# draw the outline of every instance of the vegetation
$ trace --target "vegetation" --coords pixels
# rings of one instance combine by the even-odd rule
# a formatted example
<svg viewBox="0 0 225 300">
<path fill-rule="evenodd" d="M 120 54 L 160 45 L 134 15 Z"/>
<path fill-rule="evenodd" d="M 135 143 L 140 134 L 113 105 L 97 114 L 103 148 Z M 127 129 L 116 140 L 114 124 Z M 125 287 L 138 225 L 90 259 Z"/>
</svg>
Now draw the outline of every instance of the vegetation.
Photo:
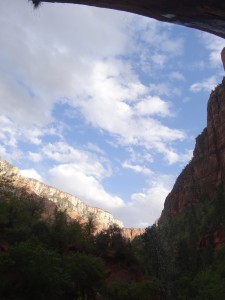
<svg viewBox="0 0 225 300">
<path fill-rule="evenodd" d="M 164 217 L 157 226 L 146 228 L 145 233 L 131 241 L 124 238 L 121 229 L 116 226 L 112 226 L 107 229 L 95 234 L 95 221 L 92 215 L 86 224 L 82 225 L 78 222 L 69 220 L 64 212 L 56 210 L 54 215 L 47 219 L 43 217 L 44 203 L 41 199 L 33 199 L 32 195 L 21 193 L 17 197 L 10 187 L 10 182 L 2 182 L 0 190 L 0 299 L 7 300 L 43 299 L 112 300 L 146 300 L 169 299 L 223 300 L 225 295 L 225 247 L 220 245 L 216 251 L 214 232 L 225 232 L 225 197 L 222 190 L 218 190 L 217 196 L 213 199 L 205 198 L 198 204 L 173 217 Z"/>
<path fill-rule="evenodd" d="M 130 241 L 123 237 L 121 229 L 115 225 L 94 235 L 96 224 L 94 218 L 91 214 L 87 223 L 82 225 L 76 220 L 71 221 L 63 211 L 55 210 L 54 216 L 44 217 L 44 200 L 27 194 L 24 190 L 16 191 L 8 180 L 2 180 L 0 187 L 0 299 L 22 300 L 29 299 L 72 299 L 91 299 L 138 299 L 155 299 L 150 296 L 157 293 L 158 282 L 144 279 L 139 285 L 135 277 L 142 273 L 141 268 Z M 145 296 L 147 290 L 149 295 Z"/>
<path fill-rule="evenodd" d="M 91 248 L 86 238 L 85 231 L 77 221 L 72 222 L 68 221 L 65 213 L 56 210 L 54 218 L 46 221 L 42 219 L 42 211 L 43 207 L 41 202 L 27 198 L 17 199 L 11 198 L 9 200 L 0 200 L 0 238 L 2 249 L 4 245 L 4 252 L 0 257 L 0 299 L 95 299 L 96 291 L 100 288 L 105 275 L 105 268 L 103 262 L 99 257 L 95 257 L 89 250 Z"/>
<path fill-rule="evenodd" d="M 163 218 L 158 226 L 154 226 L 147 228 L 144 234 L 141 238 L 142 242 L 142 260 L 144 257 L 146 271 L 150 275 L 154 274 L 159 279 L 162 284 L 163 289 L 162 294 L 165 299 L 177 299 L 222 300 L 225 296 L 225 246 L 215 244 L 215 233 L 220 232 L 225 238 L 225 196 L 222 190 L 218 189 L 217 195 L 212 199 L 206 197 L 199 203 L 174 216 L 168 216 Z"/>
</svg>

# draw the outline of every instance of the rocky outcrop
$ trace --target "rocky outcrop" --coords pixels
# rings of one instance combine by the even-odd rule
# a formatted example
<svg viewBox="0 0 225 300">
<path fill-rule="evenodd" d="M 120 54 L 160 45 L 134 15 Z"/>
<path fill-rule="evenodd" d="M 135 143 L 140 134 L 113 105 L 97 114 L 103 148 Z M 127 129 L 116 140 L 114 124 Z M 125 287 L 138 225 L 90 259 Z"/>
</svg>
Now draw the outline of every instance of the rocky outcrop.
<svg viewBox="0 0 225 300">
<path fill-rule="evenodd" d="M 225 2 L 221 0 L 182 0 L 141 0 L 137 1 L 131 0 L 52 0 L 31 0 L 36 8 L 41 2 L 58 3 L 70 3 L 101 7 L 130 12 L 138 14 L 166 22 L 187 26 L 209 32 L 219 36 L 225 38 Z"/>
<path fill-rule="evenodd" d="M 192 160 L 190 162 L 184 169 L 177 179 L 177 180 L 172 190 L 165 200 L 164 209 L 161 218 L 165 215 L 175 215 L 190 206 L 198 202 L 206 195 L 210 197 L 214 196 L 218 187 L 220 187 L 225 190 L 225 78 L 222 82 L 211 94 L 208 103 L 207 127 L 203 131 L 197 138 Z"/>
<path fill-rule="evenodd" d="M 86 223 L 90 216 L 93 216 L 96 221 L 98 230 L 105 229 L 111 225 L 115 224 L 121 228 L 123 228 L 123 223 L 119 220 L 115 219 L 110 213 L 103 210 L 99 208 L 89 206 L 82 201 L 76 197 L 69 194 L 61 191 L 53 187 L 47 185 L 34 179 L 26 178 L 21 175 L 19 169 L 9 164 L 8 162 L 1 160 L 0 163 L 0 179 L 6 179 L 10 181 L 10 188 L 13 189 L 13 193 L 20 193 L 25 191 L 30 194 L 35 195 L 40 199 L 44 199 L 45 203 L 45 216 L 50 215 L 54 213 L 55 206 L 62 210 L 66 210 L 68 216 L 72 219 L 76 219 L 82 223 Z"/>
<path fill-rule="evenodd" d="M 205 248 L 210 245 L 212 245 L 215 250 L 218 250 L 221 246 L 225 244 L 225 230 L 221 229 L 217 229 L 216 231 L 210 234 L 206 235 L 202 237 L 199 243 L 199 248 Z"/>
<path fill-rule="evenodd" d="M 145 230 L 146 229 L 140 228 L 123 228 L 122 231 L 123 236 L 128 239 L 132 240 L 136 237 L 140 235 L 144 234 Z"/>
<path fill-rule="evenodd" d="M 224 47 L 221 53 L 221 57 L 224 69 L 225 71 L 225 47 Z"/>
</svg>

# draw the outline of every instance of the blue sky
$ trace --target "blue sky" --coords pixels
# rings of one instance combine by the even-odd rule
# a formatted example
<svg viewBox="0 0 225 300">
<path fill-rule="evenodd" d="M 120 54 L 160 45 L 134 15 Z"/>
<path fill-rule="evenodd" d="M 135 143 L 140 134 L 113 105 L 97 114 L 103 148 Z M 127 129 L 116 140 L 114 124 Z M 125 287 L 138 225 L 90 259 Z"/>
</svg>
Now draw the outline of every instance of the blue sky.
<svg viewBox="0 0 225 300">
<path fill-rule="evenodd" d="M 160 215 L 165 198 L 171 189 L 176 178 L 192 156 L 196 136 L 201 133 L 206 124 L 206 109 L 210 91 L 222 80 L 223 70 L 219 54 L 225 44 L 222 39 L 196 30 L 164 23 L 127 13 L 75 5 L 43 4 L 38 10 L 34 10 L 28 1 L 0 0 L 0 157 L 20 168 L 25 176 L 36 178 L 48 184 L 75 195 L 89 204 L 109 211 L 116 217 L 122 220 L 125 226 L 140 227 L 151 225 Z"/>
</svg>

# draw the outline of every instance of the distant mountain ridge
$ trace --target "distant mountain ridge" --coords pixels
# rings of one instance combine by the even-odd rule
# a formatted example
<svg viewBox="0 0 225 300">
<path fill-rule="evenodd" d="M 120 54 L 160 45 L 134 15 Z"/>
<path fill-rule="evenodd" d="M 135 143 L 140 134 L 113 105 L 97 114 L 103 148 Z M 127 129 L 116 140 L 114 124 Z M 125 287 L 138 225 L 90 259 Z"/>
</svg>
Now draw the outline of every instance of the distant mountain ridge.
<svg viewBox="0 0 225 300">
<path fill-rule="evenodd" d="M 99 208 L 93 207 L 86 204 L 78 198 L 68 193 L 63 192 L 55 188 L 45 184 L 35 179 L 23 177 L 21 174 L 19 169 L 13 166 L 4 160 L 0 160 L 0 177 L 4 177 L 9 179 L 14 187 L 22 188 L 27 191 L 34 193 L 38 196 L 49 200 L 55 203 L 59 209 L 66 210 L 68 215 L 73 219 L 77 219 L 82 222 L 86 222 L 89 216 L 93 215 L 97 221 L 97 225 L 100 230 L 105 229 L 112 225 L 116 224 L 118 227 L 122 228 L 124 227 L 123 222 L 119 220 L 114 218 L 110 213 Z"/>
</svg>

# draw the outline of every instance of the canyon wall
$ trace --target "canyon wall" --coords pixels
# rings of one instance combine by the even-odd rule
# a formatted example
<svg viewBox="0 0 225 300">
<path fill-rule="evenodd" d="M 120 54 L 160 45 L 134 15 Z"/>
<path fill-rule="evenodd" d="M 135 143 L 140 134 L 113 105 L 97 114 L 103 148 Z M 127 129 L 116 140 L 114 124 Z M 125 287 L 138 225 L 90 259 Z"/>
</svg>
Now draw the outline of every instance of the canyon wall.
<svg viewBox="0 0 225 300">
<path fill-rule="evenodd" d="M 82 201 L 76 197 L 67 193 L 61 191 L 55 188 L 38 181 L 34 179 L 22 177 L 18 168 L 14 167 L 2 159 L 0 162 L 0 177 L 10 180 L 11 185 L 14 189 L 14 191 L 18 191 L 18 193 L 22 190 L 27 192 L 31 194 L 34 194 L 41 198 L 48 200 L 48 206 L 46 201 L 46 205 L 52 212 L 52 207 L 55 207 L 50 205 L 51 202 L 55 204 L 60 210 L 66 210 L 70 218 L 78 220 L 83 223 L 87 221 L 89 217 L 93 215 L 97 223 L 98 230 L 105 229 L 111 225 L 115 224 L 121 228 L 124 228 L 123 223 L 119 220 L 115 219 L 110 213 L 98 208 L 89 206 Z"/>
<path fill-rule="evenodd" d="M 207 126 L 197 138 L 192 160 L 190 162 L 184 169 L 177 179 L 172 190 L 166 198 L 163 211 L 161 217 L 165 215 L 175 215 L 194 204 L 199 202 L 205 196 L 212 197 L 215 195 L 217 188 L 222 187 L 225 191 L 225 79 L 223 79 L 222 83 L 216 87 L 216 88 L 211 94 L 208 103 Z"/>
</svg>

